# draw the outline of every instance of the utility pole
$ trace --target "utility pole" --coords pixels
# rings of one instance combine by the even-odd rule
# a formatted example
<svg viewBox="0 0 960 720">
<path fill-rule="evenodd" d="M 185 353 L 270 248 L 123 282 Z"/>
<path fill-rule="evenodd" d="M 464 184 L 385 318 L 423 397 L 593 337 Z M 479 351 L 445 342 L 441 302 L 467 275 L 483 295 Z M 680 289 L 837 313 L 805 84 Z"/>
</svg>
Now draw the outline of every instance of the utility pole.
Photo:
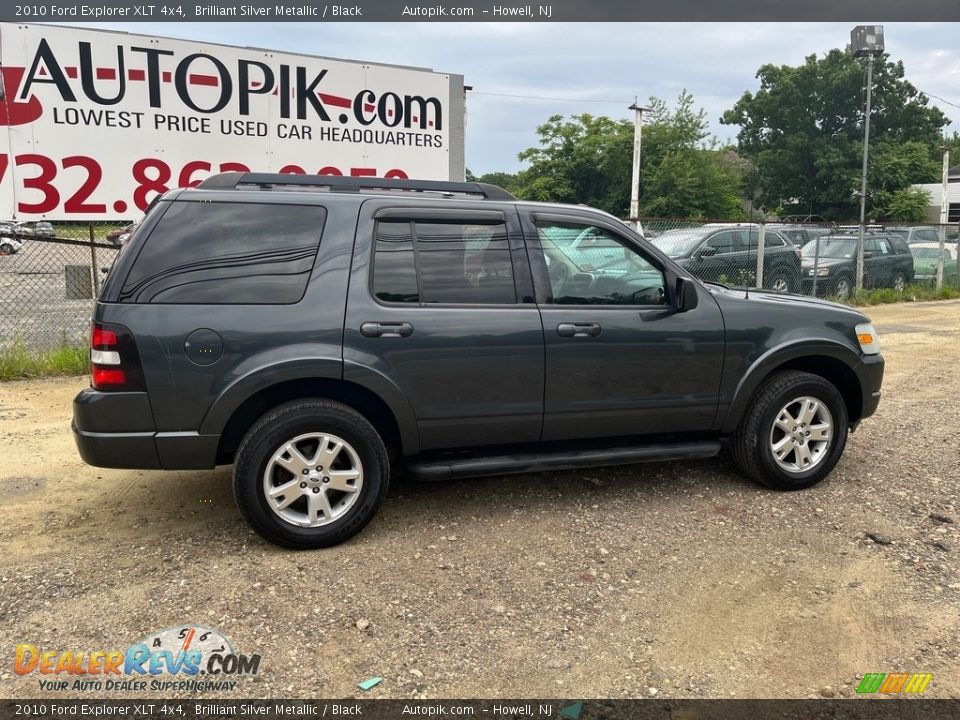
<svg viewBox="0 0 960 720">
<path fill-rule="evenodd" d="M 869 136 L 871 109 L 872 79 L 874 60 L 874 54 L 869 54 L 868 58 L 865 113 L 864 126 L 864 140 L 862 164 L 859 229 L 859 236 L 857 260 L 857 275 L 854 288 L 858 291 L 862 290 L 864 271 L 864 246 L 865 224 L 865 209 L 867 185 L 867 179 L 869 144 Z"/>
<path fill-rule="evenodd" d="M 630 218 L 631 225 L 636 230 L 640 231 L 639 214 L 639 191 L 641 148 L 642 128 L 642 113 L 651 109 L 638 106 L 636 99 L 628 109 L 634 111 L 635 117 L 633 157 L 631 185 Z"/>
<path fill-rule="evenodd" d="M 862 290 L 864 270 L 864 254 L 865 214 L 871 109 L 872 89 L 872 79 L 875 56 L 884 53 L 884 38 L 882 26 L 857 26 L 851 32 L 851 49 L 855 56 L 860 57 L 864 55 L 868 57 L 864 122 L 864 140 L 861 178 L 859 235 L 857 255 L 857 276 L 855 280 L 855 290 Z"/>
<path fill-rule="evenodd" d="M 943 153 L 941 203 L 939 221 L 940 225 L 939 230 L 939 251 L 936 269 L 936 288 L 938 291 L 942 289 L 943 281 L 945 258 L 944 259 L 946 230 L 948 219 L 948 211 L 949 207 L 948 200 L 948 186 L 950 155 L 948 147 L 944 146 Z"/>
</svg>

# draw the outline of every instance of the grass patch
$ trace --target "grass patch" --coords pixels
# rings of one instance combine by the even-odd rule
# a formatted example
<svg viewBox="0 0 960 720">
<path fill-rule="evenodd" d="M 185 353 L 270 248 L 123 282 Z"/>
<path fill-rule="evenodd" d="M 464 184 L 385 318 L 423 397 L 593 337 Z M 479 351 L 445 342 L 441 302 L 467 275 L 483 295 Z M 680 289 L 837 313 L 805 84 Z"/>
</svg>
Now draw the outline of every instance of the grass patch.
<svg viewBox="0 0 960 720">
<path fill-rule="evenodd" d="M 30 350 L 19 338 L 12 344 L 0 350 L 0 382 L 27 378 L 76 375 L 85 374 L 89 369 L 89 349 L 84 346 L 70 344 L 66 342 L 52 349 Z"/>
<path fill-rule="evenodd" d="M 939 291 L 931 284 L 913 284 L 906 286 L 903 292 L 899 293 L 890 288 L 883 288 L 868 290 L 862 290 L 845 302 L 854 306 L 866 306 L 904 302 L 911 302 L 944 300 L 960 298 L 960 287 L 944 285 Z"/>
</svg>

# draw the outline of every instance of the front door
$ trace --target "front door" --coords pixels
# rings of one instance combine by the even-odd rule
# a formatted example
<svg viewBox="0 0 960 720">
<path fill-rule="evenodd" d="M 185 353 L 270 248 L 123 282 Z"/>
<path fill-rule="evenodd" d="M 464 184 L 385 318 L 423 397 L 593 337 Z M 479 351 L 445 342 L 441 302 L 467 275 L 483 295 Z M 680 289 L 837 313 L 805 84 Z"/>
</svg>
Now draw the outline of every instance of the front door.
<svg viewBox="0 0 960 720">
<path fill-rule="evenodd" d="M 675 311 L 667 278 L 671 276 L 660 259 L 611 223 L 597 216 L 573 211 L 546 214 L 520 210 L 544 329 L 546 360 L 543 441 L 555 440 L 706 431 L 714 424 L 724 353 L 724 324 L 718 306 L 708 292 L 698 286 L 699 305 L 684 313 Z M 585 267 L 577 255 L 567 253 L 567 238 L 579 236 L 588 229 L 592 237 L 602 237 L 605 248 L 618 247 L 618 258 Z"/>
</svg>

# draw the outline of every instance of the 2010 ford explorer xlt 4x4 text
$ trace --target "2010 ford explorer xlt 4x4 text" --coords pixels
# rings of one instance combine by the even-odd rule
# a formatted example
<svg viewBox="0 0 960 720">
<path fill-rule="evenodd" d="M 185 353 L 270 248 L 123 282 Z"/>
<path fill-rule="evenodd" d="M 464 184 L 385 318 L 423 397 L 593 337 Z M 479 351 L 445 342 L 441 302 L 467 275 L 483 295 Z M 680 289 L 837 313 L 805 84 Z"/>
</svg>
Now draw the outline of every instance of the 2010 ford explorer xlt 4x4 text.
<svg viewBox="0 0 960 720">
<path fill-rule="evenodd" d="M 883 368 L 876 332 L 864 315 L 845 306 L 773 292 L 736 291 L 700 282 L 616 218 L 584 207 L 518 202 L 502 189 L 482 184 L 230 173 L 213 176 L 194 189 L 169 191 L 151 210 L 112 267 L 95 308 L 91 336 L 92 386 L 75 398 L 73 429 L 82 458 L 90 464 L 110 468 L 197 469 L 232 463 L 238 508 L 257 531 L 274 543 L 298 549 L 332 545 L 351 537 L 369 522 L 384 499 L 392 466 L 428 480 L 716 455 L 726 443 L 744 474 L 774 489 L 809 488 L 830 473 L 843 452 L 849 431 L 878 407 Z M 586 236 L 605 253 L 596 263 L 574 245 Z"/>
</svg>

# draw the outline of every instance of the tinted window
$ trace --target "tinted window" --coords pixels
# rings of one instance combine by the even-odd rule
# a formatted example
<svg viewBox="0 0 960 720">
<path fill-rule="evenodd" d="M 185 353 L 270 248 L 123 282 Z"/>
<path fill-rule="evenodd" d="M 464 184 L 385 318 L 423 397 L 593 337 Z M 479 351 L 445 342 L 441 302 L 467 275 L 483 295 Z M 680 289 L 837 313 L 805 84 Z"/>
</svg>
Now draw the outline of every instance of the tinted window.
<svg viewBox="0 0 960 720">
<path fill-rule="evenodd" d="M 706 245 L 715 249 L 718 254 L 730 253 L 740 251 L 745 249 L 741 231 L 724 231 L 715 235 L 707 241 Z"/>
<path fill-rule="evenodd" d="M 516 302 L 512 262 L 504 225 L 427 222 L 378 222 L 373 282 L 376 298 L 386 302 L 397 302 L 459 304 L 512 304 Z"/>
<path fill-rule="evenodd" d="M 419 303 L 419 293 L 416 274 L 412 235 L 412 224 L 408 222 L 378 222 L 376 234 L 376 251 L 374 281 L 374 293 L 377 298 L 386 302 L 406 302 Z"/>
<path fill-rule="evenodd" d="M 909 248 L 901 236 L 888 236 L 888 240 L 889 240 L 894 252 L 898 254 L 909 254 L 910 252 Z"/>
<path fill-rule="evenodd" d="M 554 304 L 597 305 L 659 305 L 665 302 L 663 274 L 630 245 L 603 228 L 557 223 L 544 223 L 537 225 L 541 248 L 547 268 L 551 290 L 549 301 Z M 570 236 L 581 239 L 590 238 L 589 247 L 582 248 L 575 242 L 564 241 Z"/>
<path fill-rule="evenodd" d="M 930 242 L 935 242 L 939 240 L 939 236 L 938 232 L 932 229 L 921 229 L 917 233 L 921 241 Z"/>
<path fill-rule="evenodd" d="M 140 250 L 119 296 L 121 302 L 152 303 L 257 304 L 295 303 L 302 298 L 317 252 L 326 212 L 322 207 L 247 203 L 174 202 L 169 207 Z"/>
</svg>

